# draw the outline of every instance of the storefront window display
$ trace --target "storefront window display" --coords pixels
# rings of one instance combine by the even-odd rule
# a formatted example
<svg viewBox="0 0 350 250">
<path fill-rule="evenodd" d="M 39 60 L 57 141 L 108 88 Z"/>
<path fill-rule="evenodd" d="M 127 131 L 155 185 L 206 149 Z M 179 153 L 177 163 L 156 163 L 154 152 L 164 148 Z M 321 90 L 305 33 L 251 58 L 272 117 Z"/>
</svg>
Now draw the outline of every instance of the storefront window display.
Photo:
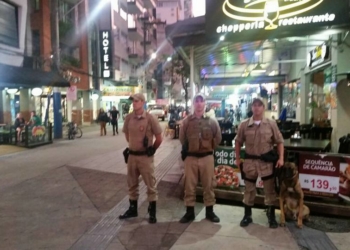
<svg viewBox="0 0 350 250">
<path fill-rule="evenodd" d="M 292 81 L 294 82 L 290 82 L 283 85 L 282 98 L 282 107 L 281 112 L 285 112 L 286 114 L 286 118 L 289 119 L 296 119 L 296 112 L 299 100 L 300 92 L 300 81 Z"/>
</svg>

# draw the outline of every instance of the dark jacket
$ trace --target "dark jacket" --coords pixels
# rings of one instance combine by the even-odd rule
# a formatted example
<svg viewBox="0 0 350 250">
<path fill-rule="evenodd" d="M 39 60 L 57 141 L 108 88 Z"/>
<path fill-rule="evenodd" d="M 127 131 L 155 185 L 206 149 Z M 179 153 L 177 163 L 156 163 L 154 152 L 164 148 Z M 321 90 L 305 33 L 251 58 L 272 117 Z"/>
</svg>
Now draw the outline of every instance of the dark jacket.
<svg viewBox="0 0 350 250">
<path fill-rule="evenodd" d="M 99 113 L 98 120 L 100 122 L 109 122 L 109 117 L 108 119 L 107 113 L 103 112 L 104 113 Z"/>
</svg>

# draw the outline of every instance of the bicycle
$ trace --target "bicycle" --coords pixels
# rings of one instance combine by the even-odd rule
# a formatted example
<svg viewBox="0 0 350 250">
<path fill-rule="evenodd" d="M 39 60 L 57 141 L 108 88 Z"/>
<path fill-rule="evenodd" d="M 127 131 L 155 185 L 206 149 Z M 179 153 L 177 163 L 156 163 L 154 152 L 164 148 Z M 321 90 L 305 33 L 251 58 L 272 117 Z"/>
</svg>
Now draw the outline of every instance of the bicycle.
<svg viewBox="0 0 350 250">
<path fill-rule="evenodd" d="M 68 128 L 68 139 L 70 140 L 74 140 L 76 138 L 81 138 L 83 134 L 82 130 L 81 129 L 76 123 L 70 122 L 66 125 Z"/>
</svg>

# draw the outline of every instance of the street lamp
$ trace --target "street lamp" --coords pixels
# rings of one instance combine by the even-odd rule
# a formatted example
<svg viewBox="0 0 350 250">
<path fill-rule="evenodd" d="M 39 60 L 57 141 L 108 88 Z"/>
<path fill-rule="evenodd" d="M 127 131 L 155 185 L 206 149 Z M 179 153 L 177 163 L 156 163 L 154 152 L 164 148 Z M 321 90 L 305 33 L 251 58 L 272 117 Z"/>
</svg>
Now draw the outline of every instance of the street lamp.
<svg viewBox="0 0 350 250">
<path fill-rule="evenodd" d="M 12 89 L 8 89 L 6 90 L 8 94 L 16 94 L 18 91 L 18 89 L 14 88 Z"/>
<path fill-rule="evenodd" d="M 42 88 L 33 88 L 31 92 L 34 97 L 36 97 L 41 96 L 43 92 Z"/>
<path fill-rule="evenodd" d="M 167 59 L 168 62 L 172 61 L 172 59 L 173 58 L 169 57 Z"/>
<path fill-rule="evenodd" d="M 152 53 L 151 55 L 151 59 L 156 59 L 157 55 L 156 53 Z"/>
</svg>

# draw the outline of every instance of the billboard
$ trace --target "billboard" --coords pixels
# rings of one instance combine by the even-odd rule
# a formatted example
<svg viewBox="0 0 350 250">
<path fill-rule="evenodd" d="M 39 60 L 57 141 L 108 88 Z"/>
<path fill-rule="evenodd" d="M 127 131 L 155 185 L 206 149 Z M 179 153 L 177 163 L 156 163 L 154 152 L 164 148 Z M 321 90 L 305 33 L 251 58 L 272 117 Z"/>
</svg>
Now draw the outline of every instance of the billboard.
<svg viewBox="0 0 350 250">
<path fill-rule="evenodd" d="M 336 0 L 332 1 L 326 0 L 206 0 L 206 34 L 210 37 L 225 35 L 224 36 L 237 41 L 249 41 L 279 37 L 295 36 L 299 36 L 307 32 L 311 33 L 329 26 L 349 24 L 349 2 L 345 0 Z"/>
</svg>

